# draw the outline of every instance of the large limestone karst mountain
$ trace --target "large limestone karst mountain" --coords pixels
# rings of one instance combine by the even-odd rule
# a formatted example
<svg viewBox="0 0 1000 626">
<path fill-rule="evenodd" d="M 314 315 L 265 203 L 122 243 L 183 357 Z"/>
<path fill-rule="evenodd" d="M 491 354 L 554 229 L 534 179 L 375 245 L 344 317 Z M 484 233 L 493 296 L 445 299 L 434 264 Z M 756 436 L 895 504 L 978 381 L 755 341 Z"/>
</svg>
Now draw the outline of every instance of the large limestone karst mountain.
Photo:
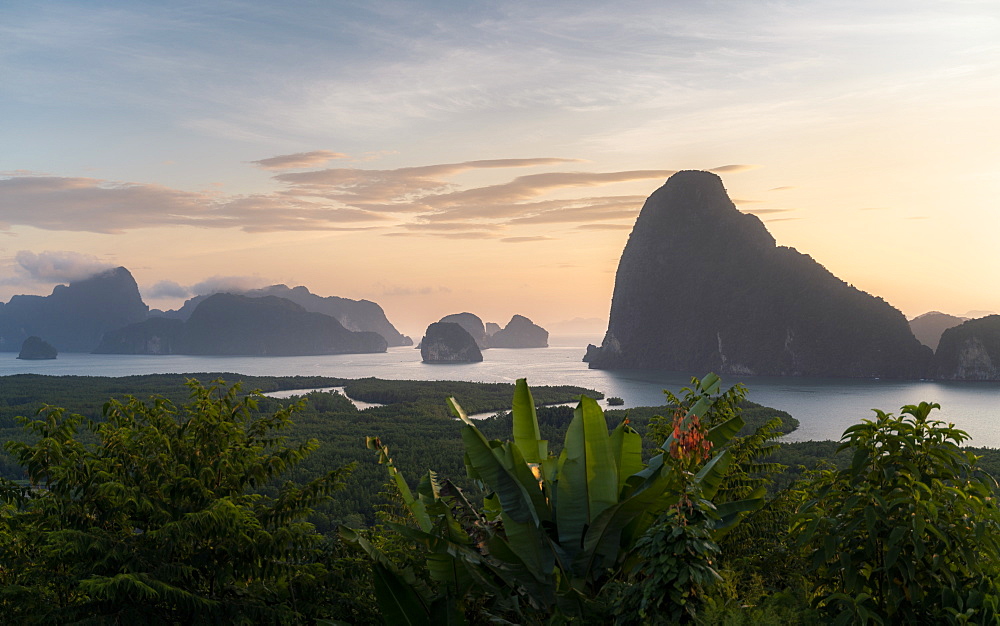
<svg viewBox="0 0 1000 626">
<path fill-rule="evenodd" d="M 57 285 L 50 296 L 16 295 L 0 311 L 0 351 L 18 351 L 29 336 L 35 335 L 43 338 L 61 352 L 90 352 L 98 345 L 105 333 L 146 319 L 148 308 L 142 300 L 136 282 L 130 272 L 125 267 L 118 267 L 81 280 L 74 281 L 67 285 Z"/>
<path fill-rule="evenodd" d="M 681 171 L 648 198 L 637 219 L 618 266 L 608 329 L 601 347 L 589 346 L 586 359 L 594 369 L 659 368 L 701 374 L 710 371 L 732 374 L 859 377 L 918 378 L 924 375 L 933 354 L 914 337 L 903 314 L 881 299 L 847 285 L 806 254 L 776 244 L 758 217 L 740 212 L 730 200 L 719 177 L 706 171 Z"/>
</svg>

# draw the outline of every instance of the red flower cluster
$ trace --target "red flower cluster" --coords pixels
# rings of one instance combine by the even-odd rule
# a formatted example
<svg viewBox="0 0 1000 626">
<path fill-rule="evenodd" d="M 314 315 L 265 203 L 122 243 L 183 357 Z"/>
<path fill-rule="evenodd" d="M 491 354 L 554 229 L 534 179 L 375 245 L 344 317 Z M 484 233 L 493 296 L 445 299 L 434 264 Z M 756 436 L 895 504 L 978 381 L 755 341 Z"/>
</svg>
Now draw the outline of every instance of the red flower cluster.
<svg viewBox="0 0 1000 626">
<path fill-rule="evenodd" d="M 699 462 L 708 459 L 713 444 L 705 438 L 705 429 L 702 425 L 697 415 L 692 415 L 686 426 L 683 412 L 678 411 L 674 416 L 674 423 L 673 438 L 669 447 L 669 453 L 671 457 L 683 463 L 692 461 Z"/>
</svg>

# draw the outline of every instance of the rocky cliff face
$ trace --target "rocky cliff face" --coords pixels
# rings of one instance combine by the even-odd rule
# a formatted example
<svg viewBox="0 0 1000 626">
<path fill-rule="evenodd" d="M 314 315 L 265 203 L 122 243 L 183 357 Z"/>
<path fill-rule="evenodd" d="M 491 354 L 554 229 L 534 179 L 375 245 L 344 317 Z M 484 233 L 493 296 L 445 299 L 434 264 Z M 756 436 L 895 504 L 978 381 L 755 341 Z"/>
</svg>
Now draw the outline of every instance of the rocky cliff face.
<svg viewBox="0 0 1000 626">
<path fill-rule="evenodd" d="M 515 314 L 505 327 L 489 337 L 489 346 L 497 348 L 535 348 L 548 346 L 548 331 L 536 324 L 526 317 Z"/>
<path fill-rule="evenodd" d="M 473 336 L 460 325 L 452 322 L 436 322 L 429 325 L 421 341 L 420 346 L 422 360 L 427 363 L 467 363 L 483 361 L 482 353 Z"/>
<path fill-rule="evenodd" d="M 376 332 L 386 340 L 388 346 L 412 346 L 412 339 L 400 333 L 389 321 L 379 304 L 366 300 L 354 300 L 335 296 L 323 297 L 312 293 L 304 286 L 289 287 L 280 284 L 258 289 L 251 290 L 238 294 L 250 297 L 274 296 L 289 300 L 303 307 L 306 311 L 324 314 L 335 318 L 348 330 L 358 332 Z M 203 295 L 188 299 L 180 309 L 175 311 L 157 312 L 163 317 L 186 320 L 190 317 L 197 306 L 208 297 Z"/>
<path fill-rule="evenodd" d="M 935 354 L 933 372 L 935 378 L 947 380 L 966 380 L 995 381 L 1000 380 L 1000 315 L 991 315 L 983 318 L 968 321 L 944 331 Z"/>
<path fill-rule="evenodd" d="M 103 353 L 276 356 L 296 356 L 330 354 L 384 352 L 388 348 L 385 339 L 376 332 L 356 332 L 345 329 L 335 318 L 319 313 L 309 312 L 294 302 L 273 296 L 253 297 L 219 293 L 208 297 L 199 303 L 187 321 L 163 318 L 153 318 L 108 334 L 97 350 Z"/>
<path fill-rule="evenodd" d="M 902 313 L 885 302 L 844 283 L 808 256 L 786 247 L 778 247 L 758 217 L 741 213 L 729 199 L 719 177 L 708 172 L 686 171 L 675 174 L 644 203 L 618 267 L 608 329 L 601 347 L 590 347 L 585 358 L 593 368 L 661 368 L 701 374 L 708 371 L 731 374 L 860 377 L 919 378 L 924 374 L 932 353 L 915 339 Z"/>
<path fill-rule="evenodd" d="M 42 336 L 60 352 L 90 352 L 98 345 L 105 333 L 145 319 L 148 309 L 141 299 L 136 282 L 128 270 L 120 266 L 89 278 L 57 286 L 49 296 L 14 296 L 0 312 L 0 351 L 17 351 L 30 335 Z"/>
</svg>

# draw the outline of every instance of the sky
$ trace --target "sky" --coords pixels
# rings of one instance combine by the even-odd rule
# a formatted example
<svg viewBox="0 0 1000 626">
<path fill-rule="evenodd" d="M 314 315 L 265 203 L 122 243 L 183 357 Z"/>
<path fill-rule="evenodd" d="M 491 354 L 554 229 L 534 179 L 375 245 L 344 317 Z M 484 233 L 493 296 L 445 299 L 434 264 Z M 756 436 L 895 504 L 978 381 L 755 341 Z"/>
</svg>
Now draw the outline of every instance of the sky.
<svg viewBox="0 0 1000 626">
<path fill-rule="evenodd" d="M 909 317 L 933 310 L 956 314 L 1000 309 L 1000 6 L 991 1 L 547 2 L 215 1 L 129 2 L 4 0 L 0 5 L 0 301 L 17 294 L 49 294 L 54 286 L 121 264 L 131 271 L 150 307 L 175 308 L 193 294 L 274 284 L 306 285 L 313 293 L 377 301 L 400 331 L 416 336 L 443 315 L 467 310 L 501 325 L 519 313 L 555 331 L 606 328 L 617 263 L 642 202 L 676 170 L 701 169 L 718 172 L 738 209 L 759 215 L 778 243 L 806 252 L 842 279 L 891 303 Z"/>
</svg>

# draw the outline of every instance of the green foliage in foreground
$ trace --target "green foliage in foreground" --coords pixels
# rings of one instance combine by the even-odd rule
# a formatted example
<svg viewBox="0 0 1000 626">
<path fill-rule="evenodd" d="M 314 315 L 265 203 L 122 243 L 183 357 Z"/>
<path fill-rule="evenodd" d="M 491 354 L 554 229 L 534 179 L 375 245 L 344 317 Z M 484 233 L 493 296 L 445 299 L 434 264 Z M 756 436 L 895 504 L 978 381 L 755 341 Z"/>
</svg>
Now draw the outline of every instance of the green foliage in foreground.
<svg viewBox="0 0 1000 626">
<path fill-rule="evenodd" d="M 606 420 L 596 401 L 583 396 L 568 427 L 561 453 L 553 456 L 541 436 L 534 401 L 524 379 L 518 381 L 512 409 L 512 441 L 489 441 L 452 399 L 453 410 L 464 422 L 462 433 L 468 474 L 487 491 L 482 508 L 472 505 L 452 483 L 440 481 L 434 472 L 427 473 L 414 495 L 377 437 L 367 440 L 389 471 L 418 528 L 393 523 L 390 527 L 426 551 L 431 588 L 419 583 L 413 569 L 397 565 L 362 535 L 342 528 L 342 535 L 364 548 L 373 559 L 376 591 L 384 616 L 408 617 L 409 623 L 462 623 L 471 609 L 481 618 L 532 623 L 578 619 L 591 624 L 613 618 L 622 623 L 645 622 L 663 616 L 663 599 L 681 611 L 692 610 L 702 589 L 719 577 L 710 565 L 719 548 L 716 543 L 743 515 L 761 505 L 762 488 L 742 500 L 713 502 L 732 460 L 726 445 L 744 424 L 737 414 L 703 426 L 699 416 L 712 415 L 720 380 L 709 374 L 683 404 L 660 454 L 643 463 L 641 436 L 623 420 L 610 434 Z M 664 532 L 672 537 L 669 551 L 657 540 Z"/>
<path fill-rule="evenodd" d="M 997 482 L 976 468 L 976 456 L 959 448 L 967 433 L 928 417 L 936 403 L 905 406 L 899 417 L 876 410 L 877 417 L 846 429 L 839 449 L 851 452 L 851 466 L 839 471 L 825 471 L 805 485 L 806 498 L 792 529 L 808 549 L 821 606 L 840 623 L 997 623 L 1000 617 L 1000 509 L 997 505 Z"/>
<path fill-rule="evenodd" d="M 152 623 L 292 623 L 322 614 L 313 590 L 326 574 L 318 559 L 323 538 L 304 520 L 312 506 L 328 498 L 341 483 L 344 471 L 335 469 L 305 484 L 284 484 L 271 498 L 257 492 L 296 465 L 318 446 L 315 440 L 288 447 L 279 433 L 290 425 L 295 406 L 264 415 L 255 411 L 256 397 L 238 397 L 236 387 L 191 383 L 191 402 L 180 410 L 164 399 L 147 404 L 133 398 L 123 402 L 113 400 L 104 405 L 104 422 L 87 424 L 97 442 L 85 445 L 77 436 L 85 418 L 56 408 L 43 409 L 36 420 L 20 420 L 36 436 L 36 443 L 11 442 L 5 446 L 27 470 L 30 489 L 5 481 L 0 487 L 4 507 L 0 519 L 0 613 L 8 623 L 65 624 L 79 622 L 135 624 Z"/>
<path fill-rule="evenodd" d="M 459 609 L 473 621 L 492 615 L 525 624 L 556 617 L 577 623 L 641 620 L 651 623 L 747 624 L 878 623 L 994 623 L 1000 576 L 996 483 L 987 475 L 1000 471 L 1000 452 L 987 449 L 960 449 L 966 434 L 930 418 L 932 405 L 905 406 L 900 418 L 883 413 L 848 430 L 841 442 L 775 443 L 775 436 L 796 423 L 785 413 L 748 404 L 732 392 L 700 414 L 712 426 L 738 415 L 748 424 L 723 449 L 730 461 L 710 501 L 697 487 L 698 463 L 674 487 L 692 506 L 669 506 L 633 541 L 616 544 L 629 566 L 596 569 L 581 579 L 559 536 L 560 480 L 547 483 L 551 519 L 538 527 L 561 565 L 524 583 L 502 563 L 503 548 L 461 564 L 485 546 L 530 546 L 530 533 L 509 534 L 499 482 L 469 461 L 476 481 L 468 479 L 465 457 L 470 429 L 478 430 L 501 467 L 521 453 L 517 441 L 546 442 L 549 466 L 579 447 L 567 433 L 581 411 L 563 405 L 535 409 L 536 430 L 523 428 L 528 404 L 579 400 L 580 388 L 536 389 L 533 399 L 514 411 L 468 424 L 444 415 L 447 396 L 469 397 L 476 413 L 509 408 L 514 385 L 285 377 L 252 379 L 252 385 L 267 389 L 347 386 L 351 396 L 389 404 L 360 411 L 339 393 L 309 393 L 305 405 L 217 388 L 210 402 L 178 408 L 192 392 L 179 374 L 123 378 L 18 376 L 0 378 L 0 438 L 11 441 L 0 461 L 0 474 L 23 482 L 5 485 L 0 510 L 0 623 L 103 623 L 375 623 L 413 620 L 413 612 L 379 613 L 374 594 L 406 590 L 386 583 L 408 569 L 409 600 Z M 670 452 L 675 422 L 654 417 L 687 414 L 702 386 L 699 380 L 667 406 L 606 411 L 604 430 L 642 435 L 641 463 L 661 455 L 675 478 L 684 476 Z M 718 511 L 726 502 L 747 497 L 766 485 L 770 496 L 727 534 L 715 534 Z M 395 482 L 386 500 L 386 468 L 361 443 L 373 431 L 394 451 L 395 476 L 428 474 L 419 485 Z M 385 557 L 372 569 L 371 558 L 336 538 L 335 527 L 342 521 L 366 528 L 357 535 Z M 456 563 L 474 579 L 460 603 L 434 568 Z M 69 410 L 45 409 L 29 430 L 11 416 L 35 414 L 44 400 L 62 402 Z M 420 501 L 434 526 L 425 532 L 409 509 Z M 357 469 L 346 478 L 335 469 L 352 463 Z M 164 396 L 141 403 L 121 395 Z M 524 487 L 532 481 L 516 470 L 512 477 Z M 593 465 L 595 476 L 620 460 Z M 29 478 L 50 488 L 25 489 Z M 584 442 L 602 429 L 584 427 Z M 347 488 L 327 497 L 343 477 Z M 545 602 L 545 588 L 553 590 L 554 605 Z M 397 493 L 410 489 L 409 507 Z M 601 515 L 588 519 L 583 538 Z M 282 487 L 278 473 L 296 482 Z"/>
</svg>

